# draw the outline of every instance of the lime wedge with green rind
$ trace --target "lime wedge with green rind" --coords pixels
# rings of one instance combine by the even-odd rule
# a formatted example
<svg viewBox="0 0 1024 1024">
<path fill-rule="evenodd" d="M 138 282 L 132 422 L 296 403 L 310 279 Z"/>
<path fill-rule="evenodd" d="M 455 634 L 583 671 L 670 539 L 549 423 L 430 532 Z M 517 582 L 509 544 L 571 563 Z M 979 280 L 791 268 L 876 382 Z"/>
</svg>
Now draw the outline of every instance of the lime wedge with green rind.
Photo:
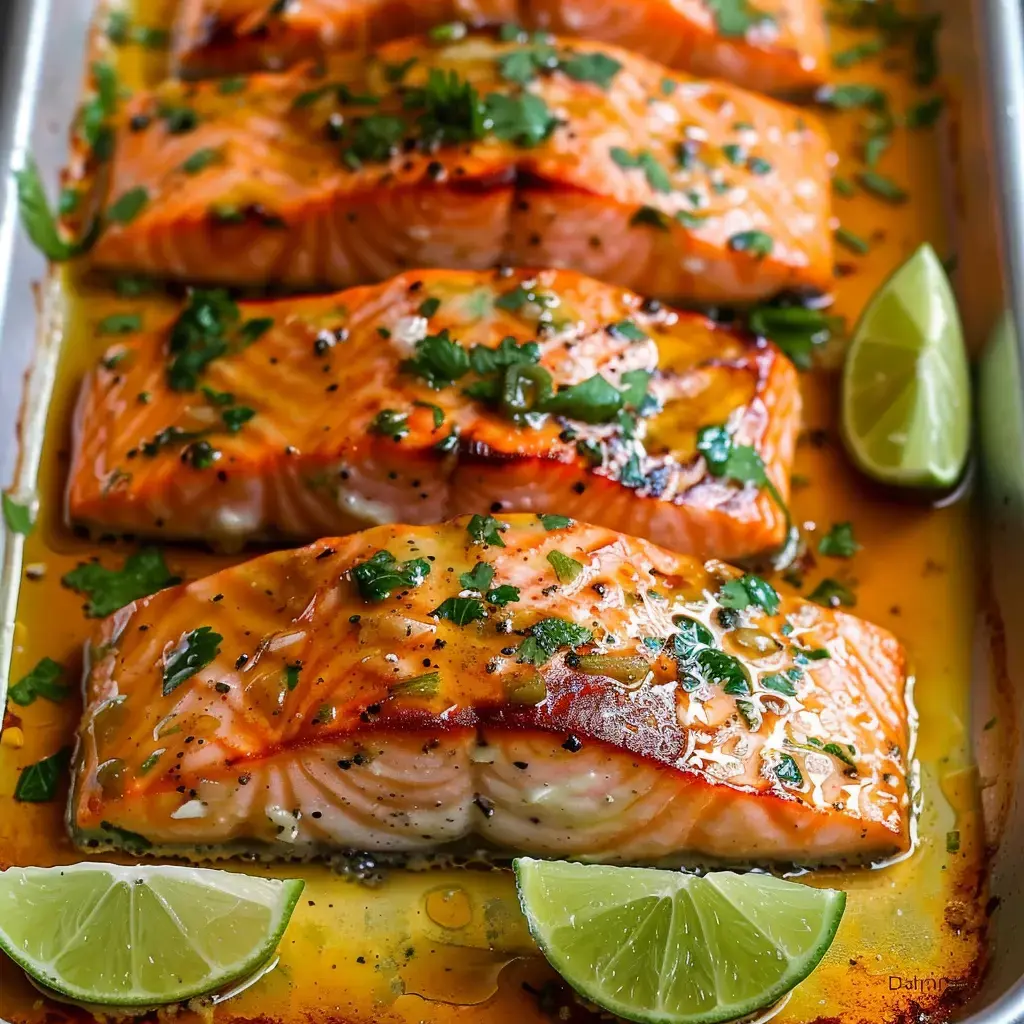
<svg viewBox="0 0 1024 1024">
<path fill-rule="evenodd" d="M 871 478 L 890 485 L 925 487 L 948 487 L 955 483 L 964 469 L 970 445 L 971 420 L 969 368 L 959 315 L 948 277 L 932 247 L 923 244 L 875 293 L 862 315 L 848 347 L 843 368 L 841 423 L 845 446 L 856 465 Z"/>
<path fill-rule="evenodd" d="M 298 880 L 265 879 L 230 872 L 179 866 L 138 866 L 84 863 L 56 868 L 10 868 L 0 873 L 0 948 L 38 984 L 76 1002 L 109 1007 L 151 1007 L 171 1004 L 208 994 L 252 973 L 270 958 L 286 928 L 304 883 Z"/>
<path fill-rule="evenodd" d="M 581 864 L 520 858 L 514 862 L 519 896 L 531 932 L 549 962 L 580 995 L 616 1016 L 646 1024 L 714 1024 L 746 1016 L 773 1004 L 812 972 L 832 943 L 845 908 L 845 892 L 815 888 L 756 873 L 717 872 L 699 876 L 681 872 Z"/>
</svg>

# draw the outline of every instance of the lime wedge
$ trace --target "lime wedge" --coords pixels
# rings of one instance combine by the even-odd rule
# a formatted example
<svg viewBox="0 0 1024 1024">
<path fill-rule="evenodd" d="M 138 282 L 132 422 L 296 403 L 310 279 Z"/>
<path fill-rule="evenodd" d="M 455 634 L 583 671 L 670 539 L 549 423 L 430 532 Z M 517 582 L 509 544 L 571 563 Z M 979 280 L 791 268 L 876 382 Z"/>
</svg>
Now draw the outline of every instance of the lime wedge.
<svg viewBox="0 0 1024 1024">
<path fill-rule="evenodd" d="M 969 368 L 957 306 L 946 274 L 932 247 L 923 244 L 876 292 L 861 316 L 846 354 L 842 383 L 842 431 L 847 450 L 858 467 L 869 476 L 884 483 L 903 486 L 946 487 L 954 484 L 962 472 L 968 455 L 971 425 Z"/>
<path fill-rule="evenodd" d="M 0 873 L 0 948 L 39 984 L 67 998 L 93 1005 L 151 1007 L 179 1002 L 214 991 L 254 971 L 271 956 L 286 927 L 304 883 L 297 880 L 264 879 L 224 871 L 168 866 L 125 867 L 111 864 L 86 863 L 56 868 L 11 868 Z"/>
<path fill-rule="evenodd" d="M 550 963 L 583 997 L 624 1019 L 652 1024 L 712 1024 L 745 1016 L 772 1004 L 811 973 L 832 942 L 845 908 L 845 893 L 787 882 L 767 875 L 720 872 L 699 876 L 670 871 L 590 865 L 520 858 L 514 864 L 520 898 L 531 932 Z"/>
</svg>

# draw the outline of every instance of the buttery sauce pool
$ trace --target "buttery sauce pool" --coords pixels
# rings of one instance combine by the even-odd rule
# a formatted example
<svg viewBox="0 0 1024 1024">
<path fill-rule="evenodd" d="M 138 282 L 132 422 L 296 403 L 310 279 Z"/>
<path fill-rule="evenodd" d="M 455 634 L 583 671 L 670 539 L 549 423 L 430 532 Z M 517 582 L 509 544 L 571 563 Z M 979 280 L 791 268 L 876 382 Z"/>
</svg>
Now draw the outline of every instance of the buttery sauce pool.
<svg viewBox="0 0 1024 1024">
<path fill-rule="evenodd" d="M 986 894 L 978 774 L 970 753 L 968 705 L 976 593 L 971 510 L 966 500 L 939 509 L 884 494 L 857 475 L 843 455 L 837 429 L 838 391 L 835 373 L 822 369 L 802 375 L 805 404 L 804 428 L 795 465 L 793 511 L 812 551 L 831 524 L 850 521 L 861 549 L 849 561 L 814 557 L 803 567 L 803 594 L 825 577 L 837 578 L 856 592 L 856 613 L 893 631 L 907 647 L 916 679 L 921 810 L 913 855 L 881 869 L 808 872 L 801 881 L 849 891 L 846 915 L 830 952 L 774 1019 L 787 1024 L 827 1018 L 845 1023 L 940 1019 L 971 992 L 983 963 Z M 305 878 L 306 889 L 282 943 L 280 965 L 257 985 L 212 1011 L 217 1022 L 397 1021 L 430 1024 L 470 1019 L 476 1024 L 529 1024 L 554 1019 L 591 1020 L 541 959 L 527 933 L 509 872 L 468 868 L 372 873 L 368 881 L 336 874 L 323 865 L 263 867 L 236 862 L 222 866 Z M 65 573 L 92 556 L 113 567 L 134 549 L 128 544 L 93 544 L 76 537 L 61 520 L 71 417 L 79 380 L 110 340 L 96 337 L 96 324 L 109 313 L 155 309 L 164 299 L 121 300 L 70 269 L 61 280 L 67 316 L 40 469 L 40 518 L 26 548 L 10 681 L 21 679 L 43 656 L 61 661 L 74 679 L 91 624 L 82 614 L 82 599 L 59 583 Z M 929 241 L 942 256 L 948 250 L 938 178 L 939 126 L 895 130 L 877 168 L 908 189 L 906 202 L 887 202 L 858 188 L 852 197 L 836 190 L 836 226 L 857 232 L 853 244 L 839 245 L 835 311 L 851 325 L 876 287 L 920 242 Z M 84 859 L 64 834 L 62 800 L 37 805 L 12 800 L 19 770 L 70 743 L 81 706 L 75 696 L 59 704 L 40 699 L 27 708 L 8 706 L 0 748 L 0 866 L 62 864 Z M 904 48 L 836 72 L 838 81 L 883 87 L 893 111 L 904 112 L 932 99 L 937 89 L 913 87 Z M 54 1024 L 85 1015 L 42 999 L 10 962 L 0 957 L 0 1017 L 12 1024 Z M 845 182 L 863 170 L 864 138 L 878 127 L 863 107 L 827 115 L 838 160 L 836 172 Z M 150 84 L 161 75 L 165 55 L 128 45 L 103 54 L 129 88 Z M 169 547 L 164 553 L 173 573 L 194 578 L 231 563 L 231 558 Z M 842 52 L 878 36 L 832 26 L 832 50 Z M 145 3 L 145 24 L 159 27 L 173 3 Z"/>
</svg>

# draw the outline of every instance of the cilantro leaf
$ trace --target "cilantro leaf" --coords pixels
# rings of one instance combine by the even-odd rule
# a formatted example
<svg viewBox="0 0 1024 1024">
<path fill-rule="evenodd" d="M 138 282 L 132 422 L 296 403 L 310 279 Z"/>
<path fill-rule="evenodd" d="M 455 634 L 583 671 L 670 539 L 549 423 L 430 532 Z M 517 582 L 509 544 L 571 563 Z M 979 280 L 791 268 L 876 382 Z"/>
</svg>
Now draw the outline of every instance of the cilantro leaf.
<svg viewBox="0 0 1024 1024">
<path fill-rule="evenodd" d="M 384 436 L 396 441 L 408 435 L 409 431 L 408 422 L 408 415 L 393 409 L 384 409 L 377 413 L 369 426 L 370 432 Z"/>
<path fill-rule="evenodd" d="M 554 569 L 556 577 L 560 583 L 570 583 L 579 577 L 583 570 L 583 564 L 559 551 L 553 549 L 546 557 Z"/>
<path fill-rule="evenodd" d="M 30 706 L 36 699 L 41 697 L 54 702 L 65 700 L 71 689 L 60 681 L 64 674 L 63 666 L 49 657 L 44 657 L 33 669 L 10 688 L 8 695 L 9 700 L 20 706 Z"/>
<path fill-rule="evenodd" d="M 782 672 L 766 674 L 760 680 L 761 686 L 765 688 L 790 697 L 796 696 L 797 692 L 795 684 L 801 681 L 803 674 L 799 668 L 792 668 Z"/>
<path fill-rule="evenodd" d="M 532 93 L 524 93 L 518 96 L 509 96 L 499 93 L 493 93 L 486 98 L 486 115 L 492 131 L 497 138 L 525 148 L 537 146 L 552 134 L 558 122 L 542 97 Z"/>
<path fill-rule="evenodd" d="M 822 580 L 808 596 L 808 599 L 826 607 L 835 608 L 841 606 L 852 607 L 856 605 L 856 594 L 847 586 L 834 578 L 827 578 Z"/>
<path fill-rule="evenodd" d="M 557 618 L 547 618 L 536 623 L 528 630 L 529 634 L 518 649 L 517 658 L 518 663 L 528 663 L 539 667 L 549 661 L 560 648 L 567 647 L 574 649 L 591 641 L 593 637 L 592 630 L 572 622 Z"/>
<path fill-rule="evenodd" d="M 182 635 L 175 647 L 164 658 L 162 692 L 165 697 L 212 662 L 220 652 L 220 645 L 224 638 L 209 626 L 203 626 Z"/>
<path fill-rule="evenodd" d="M 550 531 L 567 528 L 574 525 L 574 520 L 566 516 L 555 514 L 538 514 L 538 518 L 545 530 Z"/>
<path fill-rule="evenodd" d="M 65 774 L 71 760 L 71 747 L 64 747 L 56 753 L 24 768 L 21 773 L 16 784 L 14 795 L 15 801 L 38 803 L 51 801 L 56 794 L 61 779 Z"/>
<path fill-rule="evenodd" d="M 767 581 L 755 575 L 747 574 L 742 577 L 728 581 L 722 588 L 718 596 L 718 601 L 723 607 L 741 610 L 753 604 L 770 615 L 774 615 L 778 610 L 780 602 L 779 594 Z"/>
<path fill-rule="evenodd" d="M 706 0 L 714 16 L 719 34 L 726 38 L 744 37 L 750 30 L 756 27 L 775 24 L 775 19 L 768 13 L 759 9 L 748 0 Z"/>
<path fill-rule="evenodd" d="M 750 330 L 759 337 L 767 338 L 778 346 L 793 362 L 799 369 L 807 370 L 811 367 L 813 351 L 842 333 L 843 321 L 841 317 L 828 315 L 822 311 L 798 306 L 762 306 L 754 309 L 748 314 L 747 324 Z"/>
<path fill-rule="evenodd" d="M 829 532 L 820 539 L 818 549 L 821 554 L 828 557 L 850 558 L 860 549 L 860 545 L 855 539 L 852 524 L 846 521 L 833 524 Z"/>
<path fill-rule="evenodd" d="M 431 614 L 440 618 L 448 620 L 461 627 L 478 620 L 486 618 L 487 614 L 485 607 L 482 601 L 476 598 L 453 597 L 445 600 Z"/>
<path fill-rule="evenodd" d="M 353 567 L 351 574 L 364 600 L 371 601 L 380 601 L 388 599 L 393 592 L 419 586 L 430 574 L 430 563 L 423 559 L 416 559 L 400 562 L 387 550 L 379 550 L 368 560 Z"/>
<path fill-rule="evenodd" d="M 783 783 L 790 786 L 799 787 L 803 785 L 803 776 L 795 760 L 791 755 L 783 753 L 779 757 L 776 763 L 772 765 L 772 769 L 779 780 Z"/>
<path fill-rule="evenodd" d="M 439 389 L 450 385 L 470 371 L 470 355 L 459 343 L 451 338 L 447 328 L 436 335 L 428 335 L 416 344 L 414 357 L 402 362 L 402 370 L 425 379 L 432 388 Z"/>
<path fill-rule="evenodd" d="M 519 588 L 511 585 L 504 584 L 497 587 L 486 592 L 485 598 L 488 603 L 501 607 L 520 600 L 520 593 Z"/>
<path fill-rule="evenodd" d="M 505 543 L 499 534 L 509 528 L 507 523 L 498 520 L 491 516 L 483 516 L 476 514 L 471 517 L 467 525 L 467 531 L 475 543 L 505 548 Z"/>
<path fill-rule="evenodd" d="M 480 345 L 474 346 L 470 351 L 469 356 L 471 367 L 476 374 L 484 375 L 516 365 L 530 365 L 540 363 L 540 348 L 536 342 L 518 343 L 514 337 L 505 337 L 495 349 Z M 497 306 L 508 296 L 504 296 L 496 302 Z"/>
<path fill-rule="evenodd" d="M 622 393 L 599 374 L 595 374 L 583 382 L 560 389 L 543 404 L 543 411 L 565 416 L 592 424 L 609 422 L 623 406 L 624 401 Z"/>
<path fill-rule="evenodd" d="M 181 582 L 180 577 L 170 574 L 159 548 L 146 547 L 129 556 L 120 570 L 109 569 L 97 563 L 83 563 L 62 577 L 62 584 L 88 597 L 86 615 L 90 617 L 104 617 L 134 601 Z"/>
<path fill-rule="evenodd" d="M 494 568 L 487 563 L 479 562 L 472 571 L 460 575 L 460 584 L 464 589 L 477 591 L 482 593 L 487 590 L 494 578 Z"/>
<path fill-rule="evenodd" d="M 600 52 L 577 53 L 559 60 L 559 70 L 576 81 L 594 83 L 606 91 L 609 87 L 613 79 L 621 69 L 622 65 L 617 61 Z"/>
<path fill-rule="evenodd" d="M 227 353 L 229 349 L 228 338 L 240 319 L 240 310 L 225 289 L 192 289 L 189 294 L 187 305 L 174 323 L 169 340 L 169 351 L 172 357 L 167 373 L 168 385 L 174 391 L 189 391 L 197 388 L 199 377 L 209 363 Z"/>
</svg>

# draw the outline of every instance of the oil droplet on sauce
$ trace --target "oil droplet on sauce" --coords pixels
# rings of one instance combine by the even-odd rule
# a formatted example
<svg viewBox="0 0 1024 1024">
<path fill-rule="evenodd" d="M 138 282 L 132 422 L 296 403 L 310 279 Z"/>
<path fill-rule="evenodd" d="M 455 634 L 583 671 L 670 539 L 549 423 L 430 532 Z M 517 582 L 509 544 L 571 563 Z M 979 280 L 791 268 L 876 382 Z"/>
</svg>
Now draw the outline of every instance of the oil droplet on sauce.
<svg viewBox="0 0 1024 1024">
<path fill-rule="evenodd" d="M 451 930 L 464 928 L 472 921 L 472 911 L 469 894 L 462 888 L 439 887 L 426 893 L 425 908 L 427 915 L 433 923 L 443 928 Z"/>
</svg>

